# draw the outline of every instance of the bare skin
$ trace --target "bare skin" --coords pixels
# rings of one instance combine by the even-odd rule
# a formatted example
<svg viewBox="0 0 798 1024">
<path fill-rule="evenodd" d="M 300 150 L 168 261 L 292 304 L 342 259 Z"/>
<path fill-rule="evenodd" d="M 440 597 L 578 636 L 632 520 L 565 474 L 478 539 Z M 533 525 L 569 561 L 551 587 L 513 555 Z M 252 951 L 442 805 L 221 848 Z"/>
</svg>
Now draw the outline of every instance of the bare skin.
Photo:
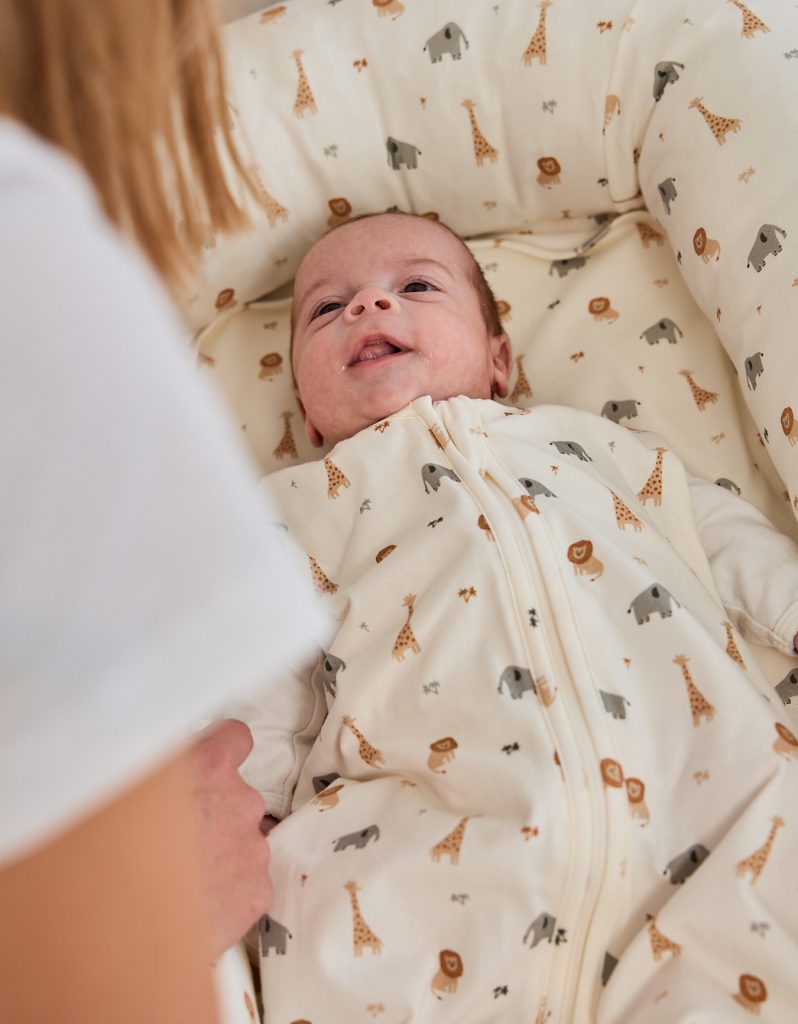
<svg viewBox="0 0 798 1024">
<path fill-rule="evenodd" d="M 267 911 L 272 899 L 272 889 L 268 870 L 270 849 L 264 837 L 270 826 L 264 821 L 264 803 L 259 793 L 244 782 L 237 771 L 252 749 L 253 741 L 248 727 L 240 721 L 226 720 L 205 730 L 199 736 L 191 752 L 195 778 L 194 794 L 200 819 L 200 856 L 208 897 L 213 952 L 217 956 L 236 942 L 257 919 Z"/>
<path fill-rule="evenodd" d="M 185 754 L 161 768 L 98 811 L 30 855 L 0 869 L 0 904 L 4 911 L 0 928 L 0 1020 L 23 1024 L 57 1021 L 61 1024 L 95 1024 L 112 1019 L 116 1024 L 209 1024 L 217 1021 L 211 971 L 212 949 L 201 869 L 197 852 L 197 822 L 191 798 L 193 779 Z"/>
</svg>

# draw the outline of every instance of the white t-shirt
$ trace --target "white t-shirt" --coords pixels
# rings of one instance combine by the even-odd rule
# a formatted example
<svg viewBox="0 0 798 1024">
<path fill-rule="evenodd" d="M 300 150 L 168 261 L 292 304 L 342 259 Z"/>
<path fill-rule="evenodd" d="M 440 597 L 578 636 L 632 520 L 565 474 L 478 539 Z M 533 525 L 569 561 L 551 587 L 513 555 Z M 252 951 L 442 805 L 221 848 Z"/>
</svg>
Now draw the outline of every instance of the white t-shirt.
<svg viewBox="0 0 798 1024">
<path fill-rule="evenodd" d="M 14 123 L 0 117 L 0 862 L 14 858 L 66 827 L 167 757 L 187 736 L 192 722 L 277 676 L 287 661 L 302 655 L 319 618 L 309 587 L 255 494 L 255 475 L 241 452 L 239 439 L 180 342 L 178 321 L 152 271 L 104 220 L 85 176 L 70 161 Z"/>
</svg>

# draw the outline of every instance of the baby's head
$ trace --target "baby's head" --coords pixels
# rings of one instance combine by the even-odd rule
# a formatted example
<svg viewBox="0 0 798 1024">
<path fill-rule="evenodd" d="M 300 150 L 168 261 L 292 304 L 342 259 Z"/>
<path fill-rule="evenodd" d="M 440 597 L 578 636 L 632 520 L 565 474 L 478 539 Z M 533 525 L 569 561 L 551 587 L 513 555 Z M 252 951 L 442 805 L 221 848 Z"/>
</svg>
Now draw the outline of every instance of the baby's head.
<svg viewBox="0 0 798 1024">
<path fill-rule="evenodd" d="M 388 213 L 365 217 L 343 224 L 321 238 L 306 254 L 296 274 L 292 320 L 292 365 L 309 438 L 314 444 L 335 443 L 382 419 L 424 394 L 436 400 L 462 395 L 477 398 L 507 395 L 511 360 L 510 343 L 500 324 L 494 297 L 470 251 L 457 236 L 442 224 L 411 214 Z"/>
</svg>

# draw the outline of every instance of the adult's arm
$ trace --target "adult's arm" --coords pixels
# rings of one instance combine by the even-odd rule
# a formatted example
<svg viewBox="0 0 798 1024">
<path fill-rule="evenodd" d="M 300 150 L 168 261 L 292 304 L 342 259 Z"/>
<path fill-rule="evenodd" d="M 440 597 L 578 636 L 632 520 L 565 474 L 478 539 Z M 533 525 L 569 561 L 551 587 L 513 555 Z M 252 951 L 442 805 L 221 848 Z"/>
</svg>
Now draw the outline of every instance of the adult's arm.
<svg viewBox="0 0 798 1024">
<path fill-rule="evenodd" d="M 132 788 L 50 842 L 0 870 L 0 1020 L 22 1024 L 57 1021 L 61 1024 L 91 1024 L 108 1019 L 120 1024 L 210 1024 L 217 1019 L 210 967 L 212 956 L 207 907 L 197 846 L 192 767 L 183 755 L 156 770 Z"/>
</svg>

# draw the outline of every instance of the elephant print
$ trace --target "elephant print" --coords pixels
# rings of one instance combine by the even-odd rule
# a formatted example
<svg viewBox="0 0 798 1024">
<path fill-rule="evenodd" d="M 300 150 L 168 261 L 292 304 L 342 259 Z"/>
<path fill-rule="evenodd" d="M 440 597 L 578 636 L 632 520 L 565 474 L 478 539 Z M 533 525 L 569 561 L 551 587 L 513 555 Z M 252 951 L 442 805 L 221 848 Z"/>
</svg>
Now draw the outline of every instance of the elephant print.
<svg viewBox="0 0 798 1024">
<path fill-rule="evenodd" d="M 258 931 L 260 942 L 261 956 L 268 956 L 270 950 L 274 950 L 276 955 L 285 955 L 287 950 L 287 940 L 293 937 L 287 927 L 273 919 L 267 914 L 260 918 L 258 926 Z"/>
<path fill-rule="evenodd" d="M 763 352 L 757 352 L 745 359 L 745 373 L 747 386 L 749 390 L 756 390 L 757 385 L 757 381 L 764 371 L 762 360 L 763 356 Z"/>
<path fill-rule="evenodd" d="M 339 658 L 327 652 L 322 652 L 323 656 L 321 663 L 321 676 L 324 690 L 328 692 L 331 698 L 335 699 L 337 686 L 337 673 L 346 669 L 346 664 Z"/>
<path fill-rule="evenodd" d="M 679 327 L 672 319 L 665 317 L 660 320 L 643 331 L 640 335 L 640 339 L 645 339 L 649 345 L 659 344 L 662 339 L 666 339 L 671 344 L 677 344 L 677 335 L 683 338 L 683 332 Z"/>
<path fill-rule="evenodd" d="M 505 668 L 501 674 L 498 686 L 498 692 L 502 694 L 505 685 L 512 699 L 520 699 L 527 690 L 536 693 L 534 681 L 531 673 L 528 669 L 510 665 Z"/>
<path fill-rule="evenodd" d="M 577 457 L 580 461 L 589 462 L 593 461 L 581 444 L 573 441 L 552 441 L 548 443 L 555 447 L 561 455 L 572 455 Z"/>
<path fill-rule="evenodd" d="M 675 178 L 669 177 L 664 180 L 657 185 L 658 192 L 665 208 L 666 214 L 670 215 L 670 208 L 671 204 L 677 197 L 678 193 L 676 187 Z"/>
<path fill-rule="evenodd" d="M 623 400 L 608 400 L 601 409 L 601 416 L 607 418 L 618 424 L 622 418 L 632 419 L 638 417 L 638 411 L 639 401 L 632 399 L 627 399 Z"/>
<path fill-rule="evenodd" d="M 684 65 L 680 63 L 671 61 L 663 61 L 656 64 L 654 70 L 653 96 L 655 101 L 659 102 L 667 85 L 672 84 L 678 81 L 680 77 L 677 70 L 684 70 Z"/>
<path fill-rule="evenodd" d="M 519 478 L 518 481 L 527 492 L 528 496 L 534 499 L 536 496 L 555 497 L 557 496 L 543 484 L 531 478 Z"/>
<path fill-rule="evenodd" d="M 423 466 L 421 472 L 425 493 L 429 494 L 430 486 L 436 492 L 439 488 L 443 479 L 448 478 L 455 482 L 459 483 L 460 479 L 453 470 L 447 468 L 436 464 L 428 463 Z"/>
<path fill-rule="evenodd" d="M 525 946 L 531 935 L 530 949 L 534 949 L 544 939 L 550 944 L 553 940 L 556 946 L 566 941 L 566 929 L 556 927 L 557 921 L 556 917 L 544 911 L 531 923 L 524 936 L 523 941 Z"/>
<path fill-rule="evenodd" d="M 793 698 L 798 699 L 798 671 L 792 668 L 779 683 L 775 688 L 776 693 L 778 694 L 784 704 L 790 704 Z"/>
<path fill-rule="evenodd" d="M 661 618 L 669 618 L 672 614 L 672 604 L 681 607 L 665 587 L 658 583 L 654 583 L 635 598 L 628 608 L 627 613 L 633 613 L 638 625 L 648 622 L 652 614 L 659 613 Z"/>
<path fill-rule="evenodd" d="M 662 874 L 668 874 L 672 885 L 683 884 L 706 859 L 710 852 L 704 845 L 699 843 L 691 846 L 668 862 Z"/>
<path fill-rule="evenodd" d="M 464 43 L 467 50 L 469 46 L 468 41 L 460 27 L 454 22 L 450 22 L 428 39 L 423 48 L 424 51 L 429 53 L 431 63 L 441 62 L 446 52 L 455 60 L 461 60 L 461 44 Z"/>
<path fill-rule="evenodd" d="M 413 169 L 417 168 L 417 158 L 421 153 L 420 149 L 409 143 L 400 141 L 390 136 L 386 140 L 386 146 L 389 166 L 395 170 L 400 170 L 403 165 L 409 169 Z"/>
<path fill-rule="evenodd" d="M 570 257 L 572 258 L 558 259 L 553 261 L 550 266 L 549 271 L 549 276 L 556 272 L 557 276 L 561 279 L 573 270 L 580 269 L 586 265 L 587 261 L 587 257 Z"/>
<path fill-rule="evenodd" d="M 782 250 L 782 246 L 778 240 L 777 235 L 786 236 L 786 230 L 772 224 L 763 224 L 759 229 L 754 243 L 748 256 L 747 267 L 753 267 L 758 274 L 765 266 L 766 257 L 770 255 L 778 255 Z"/>
<path fill-rule="evenodd" d="M 605 710 L 615 719 L 626 719 L 626 707 L 630 702 L 624 697 L 618 694 L 608 692 L 603 690 L 598 690 Z"/>
<path fill-rule="evenodd" d="M 378 825 L 374 824 L 362 830 L 344 835 L 333 841 L 333 849 L 335 853 L 352 847 L 356 849 L 363 849 L 372 839 L 376 841 L 380 839 L 380 831 Z"/>
</svg>

